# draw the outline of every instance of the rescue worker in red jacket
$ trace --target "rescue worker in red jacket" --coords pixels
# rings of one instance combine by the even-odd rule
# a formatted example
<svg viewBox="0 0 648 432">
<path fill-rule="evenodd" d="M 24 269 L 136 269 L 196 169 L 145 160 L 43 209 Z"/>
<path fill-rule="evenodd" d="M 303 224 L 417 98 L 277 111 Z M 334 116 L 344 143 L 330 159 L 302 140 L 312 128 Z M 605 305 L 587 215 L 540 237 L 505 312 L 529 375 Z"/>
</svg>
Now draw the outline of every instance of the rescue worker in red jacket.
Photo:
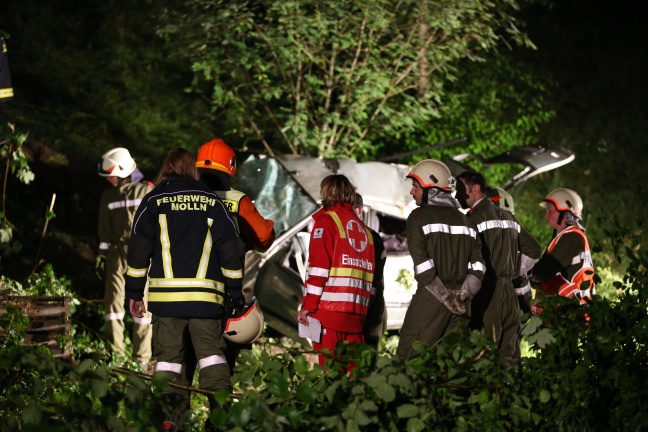
<svg viewBox="0 0 648 432">
<path fill-rule="evenodd" d="M 200 387 L 208 390 L 231 389 L 231 379 L 224 351 L 225 347 L 221 323 L 228 301 L 235 305 L 242 303 L 242 267 L 240 258 L 243 245 L 222 201 L 198 179 L 194 156 L 186 150 L 176 147 L 167 154 L 153 191 L 145 196 L 135 216 L 128 252 L 128 269 L 126 277 L 126 295 L 130 300 L 130 311 L 134 317 L 140 317 L 147 311 L 143 298 L 147 277 L 149 281 L 148 306 L 153 315 L 153 350 L 156 357 L 155 371 L 172 383 L 178 383 L 182 375 L 182 365 L 188 335 L 198 360 Z M 171 410 L 177 410 L 182 392 L 170 385 L 162 389 Z M 174 431 L 178 418 L 170 418 L 162 424 L 164 430 Z M 212 396 L 208 396 L 211 412 L 222 408 L 221 404 Z M 207 429 L 211 430 L 213 426 L 208 419 Z"/>
<path fill-rule="evenodd" d="M 533 279 L 539 282 L 539 289 L 549 296 L 577 297 L 582 305 L 595 294 L 594 270 L 590 248 L 585 232 L 585 228 L 581 224 L 583 205 L 582 199 L 575 191 L 565 188 L 559 188 L 548 194 L 544 199 L 541 205 L 546 208 L 545 218 L 549 227 L 554 228 L 554 237 L 541 259 L 532 267 Z M 535 314 L 539 314 L 542 308 L 536 307 Z"/>
<path fill-rule="evenodd" d="M 320 185 L 320 194 L 323 207 L 313 215 L 314 223 L 310 238 L 307 276 L 301 309 L 297 316 L 299 323 L 309 327 L 309 316 L 320 321 L 322 327 L 321 342 L 313 342 L 314 350 L 328 349 L 332 355 L 337 344 L 343 341 L 364 343 L 363 328 L 371 296 L 374 292 L 373 283 L 374 272 L 376 268 L 375 253 L 372 235 L 352 210 L 355 199 L 355 190 L 346 176 L 335 173 L 324 178 Z M 325 367 L 325 360 L 330 357 L 322 353 L 319 357 L 319 364 Z M 354 368 L 355 364 L 348 364 L 345 369 L 350 370 Z"/>
<path fill-rule="evenodd" d="M 400 334 L 400 338 L 396 353 L 400 358 L 411 358 L 418 354 L 411 345 L 418 340 L 432 346 L 447 334 L 456 329 L 462 317 L 469 314 L 470 300 L 479 292 L 485 269 L 484 261 L 481 255 L 481 244 L 476 227 L 459 209 L 459 204 L 452 194 L 454 180 L 448 167 L 441 161 L 429 159 L 416 164 L 407 176 L 412 182 L 411 194 L 419 207 L 411 212 L 407 220 L 407 237 L 409 250 L 413 260 L 415 277 L 418 287 L 407 310 Z"/>
<path fill-rule="evenodd" d="M 124 352 L 125 276 L 127 269 L 127 244 L 131 233 L 134 216 L 143 197 L 153 189 L 153 184 L 143 180 L 143 176 L 127 149 L 123 148 L 114 148 L 105 153 L 98 165 L 98 174 L 106 179 L 111 186 L 102 194 L 100 202 L 98 228 L 99 248 L 95 266 L 96 276 L 105 283 L 104 303 L 105 307 L 105 333 L 107 339 L 117 351 Z M 132 346 L 133 358 L 145 372 L 148 372 L 151 355 L 151 314 L 146 314 L 141 317 L 133 317 Z"/>
</svg>

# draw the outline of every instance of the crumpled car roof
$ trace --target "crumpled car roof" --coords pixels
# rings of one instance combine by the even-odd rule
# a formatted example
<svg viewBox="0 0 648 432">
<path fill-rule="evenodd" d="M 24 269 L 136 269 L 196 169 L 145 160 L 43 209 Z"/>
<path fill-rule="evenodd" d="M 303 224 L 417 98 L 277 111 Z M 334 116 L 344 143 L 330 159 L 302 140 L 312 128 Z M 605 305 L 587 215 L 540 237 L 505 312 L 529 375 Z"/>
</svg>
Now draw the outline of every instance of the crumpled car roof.
<svg viewBox="0 0 648 432">
<path fill-rule="evenodd" d="M 364 203 L 377 211 L 399 218 L 405 219 L 416 205 L 409 193 L 411 186 L 411 182 L 405 179 L 410 170 L 407 165 L 379 162 L 359 162 L 351 158 L 323 158 L 293 155 L 280 155 L 275 158 L 291 173 L 294 178 L 315 201 L 319 202 L 320 182 L 326 176 L 337 173 L 345 175 L 356 188 L 357 192 L 363 196 Z"/>
</svg>

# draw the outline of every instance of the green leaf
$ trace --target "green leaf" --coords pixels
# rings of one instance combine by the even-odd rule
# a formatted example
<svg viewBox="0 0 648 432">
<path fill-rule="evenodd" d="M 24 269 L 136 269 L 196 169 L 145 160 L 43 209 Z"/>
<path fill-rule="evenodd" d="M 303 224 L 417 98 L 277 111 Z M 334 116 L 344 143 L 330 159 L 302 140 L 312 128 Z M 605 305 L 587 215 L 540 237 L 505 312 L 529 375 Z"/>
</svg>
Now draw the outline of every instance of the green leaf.
<svg viewBox="0 0 648 432">
<path fill-rule="evenodd" d="M 282 399 L 288 398 L 290 396 L 288 379 L 279 373 L 273 373 L 269 374 L 268 385 L 268 389 L 273 395 Z"/>
<path fill-rule="evenodd" d="M 539 396 L 540 400 L 542 403 L 546 403 L 550 401 L 551 397 L 551 396 L 550 392 L 544 389 L 542 391 L 541 389 Z"/>
<path fill-rule="evenodd" d="M 419 432 L 425 429 L 425 423 L 419 418 L 411 418 L 407 421 L 406 430 L 408 432 Z"/>
<path fill-rule="evenodd" d="M 416 416 L 419 414 L 419 410 L 418 406 L 411 404 L 406 404 L 399 406 L 397 409 L 397 414 L 399 418 L 407 418 Z"/>
<path fill-rule="evenodd" d="M 305 356 L 297 356 L 295 360 L 295 370 L 298 374 L 302 375 L 307 373 L 310 369 L 310 365 Z"/>
<path fill-rule="evenodd" d="M 30 401 L 23 410 L 23 419 L 26 424 L 39 424 L 41 420 L 42 414 L 40 409 L 34 401 Z"/>
<path fill-rule="evenodd" d="M 108 389 L 108 385 L 105 381 L 99 380 L 98 381 L 97 379 L 92 381 L 92 389 L 94 396 L 98 398 L 98 399 L 102 399 L 107 393 Z"/>
</svg>

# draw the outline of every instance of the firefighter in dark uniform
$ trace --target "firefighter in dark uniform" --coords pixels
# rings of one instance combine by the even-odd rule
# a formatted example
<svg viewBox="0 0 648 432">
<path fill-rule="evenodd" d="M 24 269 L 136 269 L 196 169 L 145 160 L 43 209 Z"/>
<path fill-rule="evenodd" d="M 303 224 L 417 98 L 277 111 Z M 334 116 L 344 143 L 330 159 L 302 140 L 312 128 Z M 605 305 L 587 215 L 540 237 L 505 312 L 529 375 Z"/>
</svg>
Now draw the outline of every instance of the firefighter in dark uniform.
<svg viewBox="0 0 648 432">
<path fill-rule="evenodd" d="M 130 311 L 136 318 L 146 311 L 143 296 L 147 275 L 149 280 L 149 308 L 153 315 L 153 350 L 156 357 L 155 371 L 174 384 L 181 379 L 185 345 L 185 335 L 189 334 L 197 357 L 200 371 L 199 386 L 207 390 L 230 389 L 232 384 L 224 351 L 225 347 L 221 326 L 226 300 L 236 305 L 242 304 L 242 268 L 240 258 L 243 246 L 234 224 L 219 197 L 199 181 L 193 155 L 184 149 L 174 148 L 167 154 L 156 183 L 156 188 L 143 199 L 136 215 L 128 250 L 128 270 L 126 278 L 126 294 L 130 301 Z M 181 392 L 170 386 L 163 390 L 171 409 L 177 410 Z M 208 396 L 211 412 L 222 407 L 213 396 Z M 172 418 L 162 426 L 173 431 L 177 419 Z M 214 426 L 208 421 L 208 428 Z"/>
<path fill-rule="evenodd" d="M 215 138 L 201 146 L 196 157 L 196 164 L 201 182 L 205 184 L 221 198 L 237 227 L 241 239 L 245 245 L 244 253 L 250 250 L 266 251 L 275 241 L 274 222 L 262 217 L 249 197 L 243 193 L 230 187 L 231 180 L 236 172 L 236 156 L 234 150 L 230 147 L 220 138 Z M 238 356 L 242 348 L 250 348 L 250 344 L 242 345 L 228 339 L 226 334 L 225 340 L 227 347 L 225 352 L 231 375 L 233 374 Z M 183 384 L 188 386 L 192 384 L 197 363 L 193 350 L 188 346 L 185 352 L 185 358 Z M 189 408 L 190 400 L 190 392 L 186 392 L 181 403 Z M 241 261 L 244 270 L 244 255 L 241 255 Z"/>
<path fill-rule="evenodd" d="M 565 297 L 577 297 L 582 305 L 595 294 L 594 269 L 590 247 L 585 233 L 585 229 L 580 222 L 582 217 L 583 205 L 582 199 L 575 191 L 565 188 L 559 188 L 548 194 L 544 199 L 542 204 L 546 209 L 545 219 L 550 227 L 554 229 L 554 238 L 541 258 L 535 265 L 532 271 L 534 280 L 539 283 L 538 288 L 547 296 L 559 295 Z M 537 307 L 535 314 L 539 314 L 541 308 Z"/>
<path fill-rule="evenodd" d="M 471 329 L 484 329 L 485 338 L 495 342 L 501 359 L 505 365 L 513 366 L 517 364 L 516 356 L 521 313 L 512 282 L 516 272 L 520 226 L 510 213 L 499 208 L 486 196 L 487 186 L 484 176 L 479 173 L 466 171 L 458 176 L 457 197 L 464 208 L 469 209 L 469 218 L 476 226 L 481 239 L 483 257 L 486 263 L 486 271 L 480 292 L 472 301 Z"/>
<path fill-rule="evenodd" d="M 127 245 L 131 232 L 134 216 L 143 197 L 153 189 L 153 184 L 143 180 L 143 176 L 127 149 L 123 148 L 114 148 L 105 153 L 98 164 L 98 174 L 106 179 L 111 186 L 101 195 L 98 226 L 99 248 L 95 268 L 98 279 L 104 281 L 105 289 L 104 299 L 105 311 L 105 334 L 108 341 L 120 352 L 124 351 L 125 277 L 127 266 Z M 144 371 L 148 370 L 151 357 L 151 315 L 147 313 L 141 317 L 134 317 L 132 338 L 133 350 L 133 358 Z"/>
<path fill-rule="evenodd" d="M 531 313 L 532 290 L 530 281 L 528 275 L 534 264 L 542 253 L 542 247 L 535 237 L 520 225 L 518 258 L 516 270 L 516 275 L 512 281 L 515 293 L 522 313 Z M 500 188 L 495 187 L 488 190 L 488 194 L 492 201 L 500 208 L 510 213 L 515 217 L 514 203 L 513 198 L 508 192 Z M 517 359 L 521 358 L 521 352 L 520 347 L 521 335 L 518 335 L 518 342 L 515 356 Z"/>
<path fill-rule="evenodd" d="M 6 43 L 4 37 L 0 37 L 0 103 L 8 102 L 13 99 L 14 94 L 9 66 L 9 62 L 7 52 L 7 48 Z"/>
<path fill-rule="evenodd" d="M 274 221 L 263 218 L 249 197 L 242 192 L 230 187 L 230 183 L 236 172 L 236 158 L 234 150 L 230 147 L 220 138 L 216 138 L 200 146 L 196 161 L 196 165 L 200 177 L 200 181 L 204 183 L 221 198 L 233 220 L 236 224 L 241 238 L 245 244 L 245 252 L 253 249 L 264 253 L 275 241 Z M 233 342 L 226 338 L 227 347 L 226 354 L 231 373 L 233 373 L 238 355 L 245 346 Z M 244 256 L 242 256 L 243 268 L 244 268 Z M 186 370 L 191 373 L 190 368 Z"/>
<path fill-rule="evenodd" d="M 383 335 L 386 328 L 386 308 L 384 296 L 384 269 L 386 261 L 386 252 L 383 241 L 378 232 L 366 225 L 365 226 L 371 234 L 373 239 L 376 267 L 374 271 L 373 286 L 375 291 L 371 298 L 363 327 L 364 343 L 372 346 L 378 349 Z M 353 206 L 353 210 L 361 221 L 364 221 L 364 203 L 362 195 L 355 193 L 355 202 Z"/>
<path fill-rule="evenodd" d="M 481 255 L 481 243 L 475 226 L 459 209 L 459 205 L 452 193 L 453 178 L 447 166 L 440 161 L 429 159 L 416 164 L 406 177 L 412 180 L 411 194 L 419 207 L 410 214 L 406 222 L 408 247 L 413 260 L 415 277 L 418 287 L 408 308 L 400 333 L 400 339 L 396 353 L 400 358 L 409 358 L 416 355 L 412 345 L 416 340 L 431 345 L 436 344 L 442 337 L 456 328 L 461 318 L 469 313 L 470 299 L 479 292 L 485 269 L 484 261 Z"/>
<path fill-rule="evenodd" d="M 532 294 L 531 284 L 527 275 L 535 263 L 542 256 L 542 247 L 536 238 L 523 227 L 520 224 L 519 251 L 517 269 L 517 274 L 513 280 L 514 291 L 517 297 L 520 308 L 523 313 L 530 313 Z M 514 203 L 513 198 L 508 192 L 500 188 L 489 188 L 488 194 L 493 202 L 500 208 L 510 213 L 515 217 Z"/>
</svg>

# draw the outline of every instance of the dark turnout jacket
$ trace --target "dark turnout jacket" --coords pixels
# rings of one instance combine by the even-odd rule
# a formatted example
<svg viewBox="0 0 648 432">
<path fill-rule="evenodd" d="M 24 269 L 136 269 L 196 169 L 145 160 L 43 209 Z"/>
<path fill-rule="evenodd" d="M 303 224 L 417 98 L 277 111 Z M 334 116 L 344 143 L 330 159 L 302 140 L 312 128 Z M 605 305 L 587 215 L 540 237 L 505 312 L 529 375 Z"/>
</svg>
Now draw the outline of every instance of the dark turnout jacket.
<svg viewBox="0 0 648 432">
<path fill-rule="evenodd" d="M 226 293 L 236 302 L 242 298 L 242 264 L 240 259 L 243 246 L 234 224 L 221 200 L 201 182 L 175 177 L 163 182 L 145 196 L 135 216 L 128 251 L 128 269 L 126 279 L 126 298 L 142 300 L 147 276 L 149 281 L 148 309 L 156 316 L 192 318 L 215 318 L 223 313 Z"/>
</svg>

